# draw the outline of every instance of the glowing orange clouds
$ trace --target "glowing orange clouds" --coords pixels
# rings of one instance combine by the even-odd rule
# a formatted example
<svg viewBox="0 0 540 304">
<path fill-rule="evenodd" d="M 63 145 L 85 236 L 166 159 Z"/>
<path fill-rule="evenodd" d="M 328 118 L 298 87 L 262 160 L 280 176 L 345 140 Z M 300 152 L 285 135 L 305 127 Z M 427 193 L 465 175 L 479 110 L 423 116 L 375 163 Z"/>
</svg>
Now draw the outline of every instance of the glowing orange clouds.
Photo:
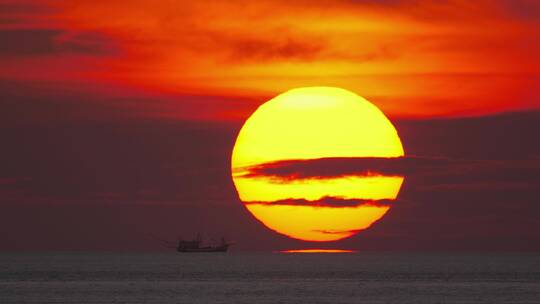
<svg viewBox="0 0 540 304">
<path fill-rule="evenodd" d="M 257 1 L 162 1 L 158 2 L 117 0 L 99 2 L 87 0 L 73 1 L 34 0 L 39 9 L 29 16 L 8 16 L 14 23 L 1 23 L 0 29 L 36 32 L 53 30 L 58 33 L 41 33 L 56 47 L 46 47 L 43 54 L 25 38 L 24 45 L 31 47 L 32 52 L 0 58 L 0 77 L 18 79 L 92 81 L 127 85 L 180 94 L 234 97 L 250 97 L 273 96 L 290 88 L 324 85 L 341 87 L 360 92 L 391 116 L 420 116 L 472 114 L 539 107 L 536 90 L 540 77 L 540 39 L 538 18 L 530 18 L 530 13 L 539 11 L 540 5 L 531 1 L 521 6 L 510 0 L 480 1 Z M 252 106 L 215 104 L 224 118 L 244 115 Z"/>
<path fill-rule="evenodd" d="M 297 178 L 289 179 L 274 177 L 250 175 L 252 168 L 277 161 L 288 160 L 301 161 L 333 157 L 364 158 L 369 157 L 394 158 L 404 156 L 402 145 L 395 129 L 381 111 L 364 99 L 346 90 L 327 87 L 312 87 L 291 90 L 265 103 L 246 121 L 237 138 L 231 160 L 232 176 L 239 195 L 249 211 L 268 228 L 294 238 L 312 241 L 330 241 L 348 237 L 368 227 L 383 216 L 391 207 L 387 204 L 378 202 L 382 200 L 395 200 L 403 181 L 403 176 L 359 175 L 349 175 L 320 178 Z"/>
</svg>

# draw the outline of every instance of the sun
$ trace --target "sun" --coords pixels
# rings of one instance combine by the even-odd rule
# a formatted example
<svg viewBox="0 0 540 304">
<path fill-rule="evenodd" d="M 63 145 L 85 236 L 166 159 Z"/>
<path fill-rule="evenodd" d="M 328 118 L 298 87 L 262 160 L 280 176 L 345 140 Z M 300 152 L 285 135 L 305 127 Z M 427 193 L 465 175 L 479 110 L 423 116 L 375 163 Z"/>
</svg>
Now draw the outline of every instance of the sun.
<svg viewBox="0 0 540 304">
<path fill-rule="evenodd" d="M 400 176 L 385 176 L 381 174 L 336 176 L 321 178 L 282 178 L 278 176 L 250 175 L 251 169 L 286 161 L 298 162 L 329 158 L 362 158 L 366 157 L 389 158 L 402 157 L 405 152 L 395 127 L 377 107 L 365 99 L 347 90 L 330 87 L 309 87 L 290 90 L 261 105 L 246 121 L 239 133 L 233 150 L 231 162 L 232 178 L 241 200 L 249 211 L 261 222 L 270 229 L 293 238 L 310 241 L 332 241 L 348 237 L 370 226 L 384 215 L 391 207 L 386 204 L 377 204 L 378 200 L 396 200 L 404 178 Z M 347 205 L 325 203 L 330 197 L 332 202 L 347 201 Z"/>
</svg>

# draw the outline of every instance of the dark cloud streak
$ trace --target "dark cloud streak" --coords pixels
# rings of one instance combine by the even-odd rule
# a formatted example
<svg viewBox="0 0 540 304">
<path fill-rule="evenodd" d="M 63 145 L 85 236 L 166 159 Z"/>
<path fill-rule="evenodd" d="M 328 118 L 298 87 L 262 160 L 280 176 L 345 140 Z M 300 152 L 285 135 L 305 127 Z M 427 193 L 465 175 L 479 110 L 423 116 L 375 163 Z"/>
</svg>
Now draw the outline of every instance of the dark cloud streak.
<svg viewBox="0 0 540 304">
<path fill-rule="evenodd" d="M 30 56 L 47 55 L 76 54 L 98 56 L 112 56 L 119 54 L 119 47 L 113 40 L 104 34 L 93 32 L 73 32 L 56 29 L 0 29 L 0 55 L 5 56 Z"/>
<path fill-rule="evenodd" d="M 335 208 L 348 207 L 371 206 L 386 206 L 394 204 L 396 200 L 381 200 L 373 201 L 375 200 L 352 199 L 346 199 L 338 197 L 327 196 L 316 200 L 296 199 L 292 198 L 275 201 L 267 202 L 252 201 L 250 202 L 243 202 L 246 204 L 254 204 L 272 206 L 277 206 L 281 205 L 290 206 L 298 206 L 321 207 L 328 207 Z"/>
</svg>

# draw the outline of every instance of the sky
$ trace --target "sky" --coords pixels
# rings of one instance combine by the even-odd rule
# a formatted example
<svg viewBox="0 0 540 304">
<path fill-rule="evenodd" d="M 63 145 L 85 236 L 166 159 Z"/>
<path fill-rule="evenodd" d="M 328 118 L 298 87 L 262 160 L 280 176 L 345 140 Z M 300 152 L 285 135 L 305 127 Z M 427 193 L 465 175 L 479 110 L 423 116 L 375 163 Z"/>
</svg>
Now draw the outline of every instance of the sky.
<svg viewBox="0 0 540 304">
<path fill-rule="evenodd" d="M 2 144 L 0 163 L 0 250 L 161 250 L 155 237 L 173 239 L 180 235 L 189 237 L 198 231 L 217 236 L 224 234 L 237 241 L 237 250 L 276 250 L 314 246 L 271 232 L 251 216 L 238 199 L 230 174 L 230 160 L 234 141 L 244 121 L 264 102 L 288 89 L 318 85 L 343 87 L 360 95 L 377 105 L 396 125 L 408 160 L 398 168 L 406 177 L 401 193 L 386 216 L 367 230 L 343 241 L 318 245 L 363 250 L 480 250 L 523 251 L 540 250 L 538 193 L 540 188 L 540 146 L 536 139 L 540 121 L 540 5 L 535 0 L 362 1 L 176 1 L 112 0 L 106 1 L 0 0 L 0 137 Z M 331 163 L 343 170 L 356 164 Z M 294 166 L 282 168 L 287 175 L 299 168 Z M 325 174 L 332 172 L 324 162 L 312 168 L 326 168 Z"/>
</svg>

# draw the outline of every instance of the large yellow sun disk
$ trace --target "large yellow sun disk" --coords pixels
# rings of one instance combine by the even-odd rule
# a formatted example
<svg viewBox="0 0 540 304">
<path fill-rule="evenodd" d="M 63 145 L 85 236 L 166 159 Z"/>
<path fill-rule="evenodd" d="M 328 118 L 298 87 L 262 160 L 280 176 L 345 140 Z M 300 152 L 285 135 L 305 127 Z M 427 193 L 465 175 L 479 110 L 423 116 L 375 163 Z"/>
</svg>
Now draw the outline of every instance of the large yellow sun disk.
<svg viewBox="0 0 540 304">
<path fill-rule="evenodd" d="M 402 144 L 395 128 L 379 109 L 360 96 L 342 89 L 326 87 L 312 87 L 292 90 L 278 96 L 264 104 L 248 119 L 240 131 L 234 147 L 231 162 L 232 177 L 239 195 L 248 210 L 268 228 L 293 238 L 311 241 L 332 241 L 345 238 L 371 226 L 390 209 L 390 205 L 363 205 L 347 207 L 313 206 L 286 204 L 288 199 L 301 199 L 311 202 L 326 197 L 360 201 L 365 200 L 396 199 L 403 181 L 403 176 L 348 176 L 323 179 L 277 180 L 263 176 L 255 177 L 243 176 L 249 167 L 283 160 L 306 160 L 337 157 L 378 157 L 385 158 L 400 157 L 404 155 Z M 282 204 L 259 204 L 251 202 L 270 202 L 281 201 Z"/>
</svg>

